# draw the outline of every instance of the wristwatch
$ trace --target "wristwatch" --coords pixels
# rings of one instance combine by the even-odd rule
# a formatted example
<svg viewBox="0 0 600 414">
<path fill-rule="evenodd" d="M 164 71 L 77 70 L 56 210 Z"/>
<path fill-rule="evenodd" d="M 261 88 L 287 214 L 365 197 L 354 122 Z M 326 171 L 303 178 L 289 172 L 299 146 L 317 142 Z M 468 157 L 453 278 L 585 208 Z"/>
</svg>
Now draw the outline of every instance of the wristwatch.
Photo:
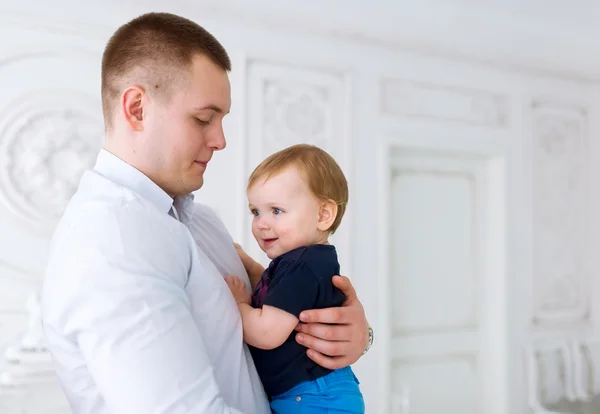
<svg viewBox="0 0 600 414">
<path fill-rule="evenodd" d="M 372 327 L 369 324 L 368 329 L 368 336 L 369 338 L 368 343 L 364 351 L 363 350 L 363 355 L 367 353 L 372 345 L 373 344 L 374 336 Z"/>
</svg>

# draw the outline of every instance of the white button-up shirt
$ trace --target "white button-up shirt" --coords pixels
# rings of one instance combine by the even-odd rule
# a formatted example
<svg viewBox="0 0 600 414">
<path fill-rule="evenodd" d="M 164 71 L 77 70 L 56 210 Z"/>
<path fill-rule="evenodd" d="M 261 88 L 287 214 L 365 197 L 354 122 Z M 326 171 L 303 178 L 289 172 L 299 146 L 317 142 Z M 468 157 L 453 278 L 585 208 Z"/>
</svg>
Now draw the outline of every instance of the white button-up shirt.
<svg viewBox="0 0 600 414">
<path fill-rule="evenodd" d="M 127 414 L 190 413 L 215 414 L 236 413 L 261 414 L 270 413 L 268 402 L 243 337 L 242 325 L 237 306 L 222 276 L 235 274 L 249 281 L 225 227 L 211 210 L 194 202 L 192 197 L 172 199 L 146 176 L 108 152 L 102 149 L 94 169 L 85 173 L 54 234 L 42 292 L 43 326 L 60 381 L 75 414 Z M 179 221 L 168 214 L 174 203 Z"/>
</svg>

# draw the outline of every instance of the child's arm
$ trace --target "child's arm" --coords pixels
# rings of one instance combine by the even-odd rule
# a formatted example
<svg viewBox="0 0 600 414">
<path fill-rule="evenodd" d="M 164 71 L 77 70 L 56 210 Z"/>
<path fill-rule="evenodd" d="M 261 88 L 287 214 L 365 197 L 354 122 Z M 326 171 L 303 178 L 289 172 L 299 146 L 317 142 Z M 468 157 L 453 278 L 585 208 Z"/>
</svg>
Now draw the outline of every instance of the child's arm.
<svg viewBox="0 0 600 414">
<path fill-rule="evenodd" d="M 283 344 L 295 328 L 299 321 L 297 317 L 283 310 L 270 306 L 265 306 L 261 309 L 256 309 L 251 306 L 250 294 L 247 290 L 243 282 L 236 276 L 227 276 L 226 280 L 231 291 L 238 305 L 241 315 L 243 324 L 244 340 L 246 343 L 260 349 L 273 349 Z"/>
<path fill-rule="evenodd" d="M 238 303 L 243 322 L 244 342 L 257 348 L 268 350 L 276 348 L 282 345 L 294 330 L 300 320 L 293 315 L 280 309 L 270 306 L 263 305 L 262 309 L 252 308 L 248 303 Z"/>
</svg>

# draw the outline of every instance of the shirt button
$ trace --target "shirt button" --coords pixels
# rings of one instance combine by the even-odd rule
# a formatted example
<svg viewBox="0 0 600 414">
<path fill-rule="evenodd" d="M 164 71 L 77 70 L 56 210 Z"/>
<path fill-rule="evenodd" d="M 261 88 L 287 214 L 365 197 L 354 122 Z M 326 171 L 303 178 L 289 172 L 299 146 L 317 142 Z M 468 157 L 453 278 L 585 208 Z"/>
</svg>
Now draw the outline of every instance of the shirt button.
<svg viewBox="0 0 600 414">
<path fill-rule="evenodd" d="M 299 396 L 297 396 L 296 399 L 297 402 L 300 402 L 301 401 L 301 397 Z"/>
</svg>

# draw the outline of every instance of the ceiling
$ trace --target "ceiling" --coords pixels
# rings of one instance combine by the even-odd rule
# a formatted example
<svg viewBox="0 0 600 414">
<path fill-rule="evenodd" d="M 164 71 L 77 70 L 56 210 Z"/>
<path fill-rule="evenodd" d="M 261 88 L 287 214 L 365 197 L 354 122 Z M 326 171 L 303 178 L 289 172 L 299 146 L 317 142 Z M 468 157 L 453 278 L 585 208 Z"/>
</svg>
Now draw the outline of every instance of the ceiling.
<svg viewBox="0 0 600 414">
<path fill-rule="evenodd" d="M 87 0 L 85 12 L 80 12 L 80 7 L 69 7 L 79 0 L 57 0 L 50 2 L 39 0 L 0 0 L 0 25 L 12 19 L 13 12 L 19 13 L 19 23 L 36 26 L 57 26 L 75 24 L 79 27 L 96 27 L 100 21 L 105 25 L 102 33 L 109 34 L 112 29 L 122 23 L 123 16 L 132 16 L 151 10 L 169 11 L 203 19 L 212 17 L 281 30 L 318 34 L 382 45 L 395 49 L 447 55 L 460 59 L 467 57 L 500 65 L 516 66 L 561 74 L 575 74 L 583 79 L 600 80 L 600 0 L 370 0 L 288 0 L 284 2 L 277 0 L 179 0 L 167 4 L 162 0 Z"/>
<path fill-rule="evenodd" d="M 588 29 L 596 29 L 600 15 L 600 3 L 596 0 L 483 0 L 479 1 L 469 0 L 438 0 L 437 3 L 453 4 L 456 7 L 467 7 L 490 13 L 498 13 L 509 16 L 548 23 L 549 29 L 556 28 L 555 24 L 565 25 L 582 28 L 583 25 Z"/>
</svg>

